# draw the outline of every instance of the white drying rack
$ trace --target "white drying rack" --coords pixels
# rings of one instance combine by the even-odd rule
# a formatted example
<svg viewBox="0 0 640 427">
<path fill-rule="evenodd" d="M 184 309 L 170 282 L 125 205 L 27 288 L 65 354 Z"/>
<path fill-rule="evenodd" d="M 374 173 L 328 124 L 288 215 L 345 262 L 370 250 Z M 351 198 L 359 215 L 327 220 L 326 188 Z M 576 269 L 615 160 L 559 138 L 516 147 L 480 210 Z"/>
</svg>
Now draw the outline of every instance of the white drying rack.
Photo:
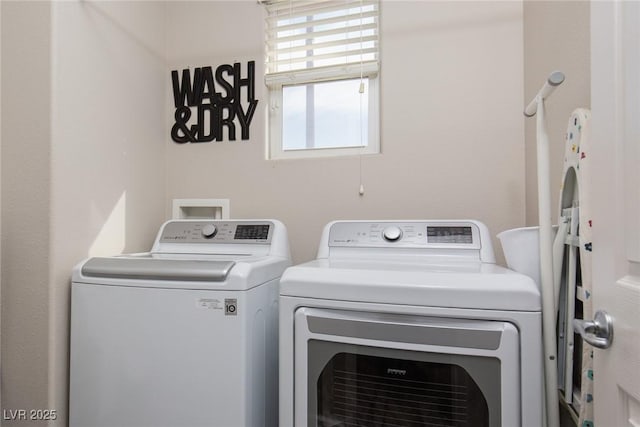
<svg viewBox="0 0 640 427">
<path fill-rule="evenodd" d="M 559 415 L 557 379 L 556 304 L 554 285 L 553 260 L 552 227 L 550 202 L 550 177 L 549 140 L 546 129 L 546 122 L 544 102 L 565 79 L 564 73 L 555 70 L 548 78 L 533 100 L 528 104 L 524 111 L 525 116 L 530 117 L 536 115 L 537 169 L 538 183 L 539 244 L 540 258 L 540 271 L 542 303 L 544 358 L 543 361 L 545 377 L 546 415 L 547 427 L 559 427 Z"/>
</svg>

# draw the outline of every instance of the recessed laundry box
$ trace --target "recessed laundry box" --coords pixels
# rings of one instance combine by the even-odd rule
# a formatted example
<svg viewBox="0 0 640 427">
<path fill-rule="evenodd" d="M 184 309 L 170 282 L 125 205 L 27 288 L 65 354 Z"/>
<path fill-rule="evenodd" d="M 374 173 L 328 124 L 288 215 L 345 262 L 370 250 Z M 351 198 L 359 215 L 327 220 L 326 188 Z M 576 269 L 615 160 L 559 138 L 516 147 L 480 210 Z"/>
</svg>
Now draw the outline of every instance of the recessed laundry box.
<svg viewBox="0 0 640 427">
<path fill-rule="evenodd" d="M 542 366 L 540 293 L 531 278 L 496 265 L 488 229 L 478 221 L 338 221 L 324 227 L 317 260 L 289 268 L 282 277 L 280 292 L 280 424 L 290 426 L 387 425 L 418 426 L 529 427 L 542 425 Z"/>
<path fill-rule="evenodd" d="M 210 426 L 249 427 L 277 425 L 277 321 L 278 284 L 281 274 L 290 264 L 287 234 L 283 224 L 274 220 L 173 220 L 162 225 L 150 253 L 104 258 L 92 258 L 80 264 L 73 272 L 72 292 L 70 371 L 70 427 L 193 427 Z"/>
</svg>

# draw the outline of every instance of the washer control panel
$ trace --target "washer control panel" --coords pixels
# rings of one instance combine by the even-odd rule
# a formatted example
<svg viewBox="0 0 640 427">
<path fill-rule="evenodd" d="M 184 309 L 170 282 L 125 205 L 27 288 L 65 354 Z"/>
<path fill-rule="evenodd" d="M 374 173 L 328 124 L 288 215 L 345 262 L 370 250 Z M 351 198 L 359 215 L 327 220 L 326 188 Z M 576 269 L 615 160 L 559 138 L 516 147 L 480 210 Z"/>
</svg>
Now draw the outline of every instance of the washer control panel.
<svg viewBox="0 0 640 427">
<path fill-rule="evenodd" d="M 405 222 L 387 222 L 346 221 L 333 223 L 329 233 L 329 247 L 389 247 L 424 248 L 480 249 L 481 245 L 479 228 L 475 223 L 462 221 L 427 221 Z"/>
<path fill-rule="evenodd" d="M 274 225 L 270 222 L 216 221 L 204 221 L 180 221 L 168 222 L 163 229 L 160 239 L 160 243 L 233 243 L 270 244 Z"/>
</svg>

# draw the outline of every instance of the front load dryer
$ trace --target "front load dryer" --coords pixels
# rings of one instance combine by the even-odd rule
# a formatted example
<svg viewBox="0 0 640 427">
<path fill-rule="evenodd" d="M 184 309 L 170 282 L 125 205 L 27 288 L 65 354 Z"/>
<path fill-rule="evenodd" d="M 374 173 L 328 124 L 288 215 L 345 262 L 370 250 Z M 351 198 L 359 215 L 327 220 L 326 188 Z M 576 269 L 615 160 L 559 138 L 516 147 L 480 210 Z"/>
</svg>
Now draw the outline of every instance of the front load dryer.
<svg viewBox="0 0 640 427">
<path fill-rule="evenodd" d="M 283 224 L 274 220 L 174 220 L 164 224 L 158 234 L 151 252 L 107 258 L 90 258 L 73 271 L 70 358 L 70 427 L 249 427 L 277 425 L 277 320 L 278 283 L 283 271 L 291 264 L 286 230 Z"/>
<path fill-rule="evenodd" d="M 300 427 L 359 426 L 412 426 L 539 427 L 543 424 L 541 314 L 540 292 L 531 278 L 496 265 L 488 229 L 479 221 L 337 221 L 325 226 L 316 260 L 287 269 L 282 278 L 280 290 L 280 425 Z"/>
</svg>

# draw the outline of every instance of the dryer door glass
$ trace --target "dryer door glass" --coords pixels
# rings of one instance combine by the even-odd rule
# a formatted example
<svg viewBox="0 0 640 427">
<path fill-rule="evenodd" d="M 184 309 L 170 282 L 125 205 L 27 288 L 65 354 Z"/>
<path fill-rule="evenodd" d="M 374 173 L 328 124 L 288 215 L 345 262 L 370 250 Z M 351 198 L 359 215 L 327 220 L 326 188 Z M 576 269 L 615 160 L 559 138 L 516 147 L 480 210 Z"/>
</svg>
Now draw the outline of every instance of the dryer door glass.
<svg viewBox="0 0 640 427">
<path fill-rule="evenodd" d="M 446 355 L 312 340 L 308 342 L 310 359 L 308 375 L 309 425 L 322 427 L 347 426 L 460 426 L 487 427 L 500 425 L 500 362 L 496 358 L 465 355 Z"/>
</svg>

